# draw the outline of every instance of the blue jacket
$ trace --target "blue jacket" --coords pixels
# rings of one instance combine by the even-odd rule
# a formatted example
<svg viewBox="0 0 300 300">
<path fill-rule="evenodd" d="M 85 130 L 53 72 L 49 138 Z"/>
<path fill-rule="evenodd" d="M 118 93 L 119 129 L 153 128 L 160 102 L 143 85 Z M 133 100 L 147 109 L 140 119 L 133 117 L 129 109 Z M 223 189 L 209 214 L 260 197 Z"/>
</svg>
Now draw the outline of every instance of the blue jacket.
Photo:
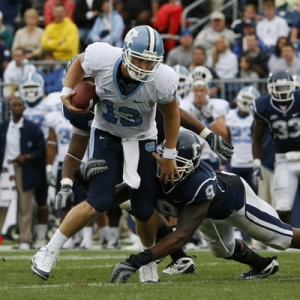
<svg viewBox="0 0 300 300">
<path fill-rule="evenodd" d="M 123 47 L 123 34 L 125 26 L 124 23 L 122 16 L 116 11 L 114 10 L 110 16 L 111 16 L 112 20 L 112 30 L 110 34 L 108 31 L 106 36 L 102 37 L 102 42 L 106 42 L 111 44 L 114 46 L 119 47 Z M 89 42 L 93 43 L 96 42 L 100 39 L 104 32 L 103 18 L 103 14 L 100 14 L 95 21 L 95 22 L 88 36 Z"/>
<path fill-rule="evenodd" d="M 26 161 L 22 166 L 22 186 L 24 191 L 38 188 L 41 183 L 42 174 L 41 173 L 41 164 L 45 165 L 45 142 L 43 134 L 41 130 L 37 125 L 32 122 L 28 120 L 24 119 L 24 126 L 20 129 L 21 135 L 20 148 L 21 146 L 21 154 L 34 153 L 34 159 Z M 6 142 L 6 137 L 10 120 L 6 120 L 0 123 L 0 170 L 2 173 L 3 161 L 5 152 Z"/>
</svg>

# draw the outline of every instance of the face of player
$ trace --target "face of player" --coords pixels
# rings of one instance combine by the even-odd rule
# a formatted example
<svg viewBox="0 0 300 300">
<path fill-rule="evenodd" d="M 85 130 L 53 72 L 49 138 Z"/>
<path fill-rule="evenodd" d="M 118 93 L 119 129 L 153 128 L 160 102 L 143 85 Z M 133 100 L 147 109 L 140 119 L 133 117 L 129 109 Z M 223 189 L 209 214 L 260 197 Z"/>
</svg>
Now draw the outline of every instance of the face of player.
<svg viewBox="0 0 300 300">
<path fill-rule="evenodd" d="M 194 102 L 197 107 L 201 107 L 205 105 L 207 102 L 206 97 L 208 92 L 206 86 L 195 86 L 197 87 L 193 87 L 194 98 Z"/>
<path fill-rule="evenodd" d="M 132 56 L 131 62 L 132 64 L 140 69 L 145 70 L 151 70 L 153 67 L 155 63 L 155 62 Z M 123 76 L 124 76 L 129 78 L 130 76 L 128 71 L 123 64 L 121 69 Z M 136 72 L 136 75 L 138 75 L 138 72 Z"/>
</svg>

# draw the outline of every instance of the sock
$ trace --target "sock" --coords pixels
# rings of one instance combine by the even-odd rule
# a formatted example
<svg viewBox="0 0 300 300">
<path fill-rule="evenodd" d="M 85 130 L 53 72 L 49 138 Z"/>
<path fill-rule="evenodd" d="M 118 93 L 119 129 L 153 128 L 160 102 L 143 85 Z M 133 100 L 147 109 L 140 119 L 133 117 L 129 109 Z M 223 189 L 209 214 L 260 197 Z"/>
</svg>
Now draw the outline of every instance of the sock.
<svg viewBox="0 0 300 300">
<path fill-rule="evenodd" d="M 107 239 L 108 234 L 109 230 L 108 226 L 103 226 L 105 227 L 99 228 L 99 233 L 102 240 L 105 238 Z"/>
<path fill-rule="evenodd" d="M 59 252 L 65 243 L 69 238 L 64 235 L 57 229 L 57 230 L 51 239 L 48 244 L 48 246 L 52 247 L 55 251 Z"/>
<path fill-rule="evenodd" d="M 252 252 L 251 253 L 250 257 L 246 263 L 257 270 L 260 271 L 264 270 L 270 263 L 271 262 L 270 258 L 263 257 L 254 252 L 252 249 L 248 249 Z"/>
<path fill-rule="evenodd" d="M 92 232 L 93 228 L 91 227 L 84 227 L 82 231 L 83 238 L 80 245 L 82 247 L 90 248 L 92 244 Z"/>
<path fill-rule="evenodd" d="M 44 239 L 45 241 L 46 237 L 46 234 L 48 227 L 46 224 L 38 224 L 37 227 L 37 239 Z"/>
<path fill-rule="evenodd" d="M 117 240 L 119 239 L 119 227 L 109 227 L 109 231 L 110 235 L 109 234 L 110 238 L 108 239 L 112 239 Z"/>
</svg>

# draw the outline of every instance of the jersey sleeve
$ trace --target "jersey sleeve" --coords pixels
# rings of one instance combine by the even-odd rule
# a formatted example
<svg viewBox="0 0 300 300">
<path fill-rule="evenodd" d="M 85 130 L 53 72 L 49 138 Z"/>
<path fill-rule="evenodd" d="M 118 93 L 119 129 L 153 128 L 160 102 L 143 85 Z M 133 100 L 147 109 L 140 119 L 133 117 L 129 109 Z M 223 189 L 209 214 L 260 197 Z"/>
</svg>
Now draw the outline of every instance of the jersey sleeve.
<svg viewBox="0 0 300 300">
<path fill-rule="evenodd" d="M 266 101 L 265 97 L 260 97 L 251 103 L 250 107 L 250 111 L 254 119 L 257 120 L 261 121 L 265 123 L 267 123 L 263 115 L 264 106 L 264 102 Z"/>
<path fill-rule="evenodd" d="M 218 99 L 213 99 L 211 100 L 213 108 L 212 112 L 215 119 L 219 118 L 228 114 L 229 110 L 229 104 L 226 100 Z"/>
<path fill-rule="evenodd" d="M 54 112 L 50 112 L 45 115 L 45 121 L 44 121 L 46 126 L 50 128 L 54 128 L 55 127 L 56 119 L 57 119 L 56 116 L 57 112 L 53 111 Z"/>
<path fill-rule="evenodd" d="M 81 64 L 83 69 L 84 70 L 86 74 L 93 75 L 91 76 L 96 77 L 99 71 L 104 69 L 106 66 L 106 64 L 111 62 L 114 63 L 116 61 L 109 58 L 112 57 L 120 57 L 121 52 L 120 48 L 113 47 L 107 43 L 97 42 L 96 43 L 90 44 L 86 49 L 83 56 Z M 107 66 L 113 68 L 113 64 L 111 66 Z"/>
<path fill-rule="evenodd" d="M 176 96 L 176 93 L 179 81 L 179 78 L 176 72 L 170 67 L 165 65 L 161 65 L 159 73 L 155 76 L 155 80 L 154 81 L 158 94 L 158 98 L 157 103 L 162 105 L 167 104 L 173 101 Z"/>
</svg>

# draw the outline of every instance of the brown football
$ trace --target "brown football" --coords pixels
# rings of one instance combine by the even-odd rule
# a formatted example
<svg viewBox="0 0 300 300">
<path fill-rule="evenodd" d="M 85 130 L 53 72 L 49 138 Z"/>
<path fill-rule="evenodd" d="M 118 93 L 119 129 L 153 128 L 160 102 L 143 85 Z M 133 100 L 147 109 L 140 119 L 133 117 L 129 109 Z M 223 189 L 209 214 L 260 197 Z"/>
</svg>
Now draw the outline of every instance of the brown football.
<svg viewBox="0 0 300 300">
<path fill-rule="evenodd" d="M 75 86 L 73 90 L 77 92 L 76 93 L 71 99 L 71 104 L 76 108 L 82 109 L 85 110 L 92 110 L 94 106 L 98 101 L 99 99 L 96 93 L 96 88 L 95 84 L 89 81 L 81 81 Z"/>
</svg>

